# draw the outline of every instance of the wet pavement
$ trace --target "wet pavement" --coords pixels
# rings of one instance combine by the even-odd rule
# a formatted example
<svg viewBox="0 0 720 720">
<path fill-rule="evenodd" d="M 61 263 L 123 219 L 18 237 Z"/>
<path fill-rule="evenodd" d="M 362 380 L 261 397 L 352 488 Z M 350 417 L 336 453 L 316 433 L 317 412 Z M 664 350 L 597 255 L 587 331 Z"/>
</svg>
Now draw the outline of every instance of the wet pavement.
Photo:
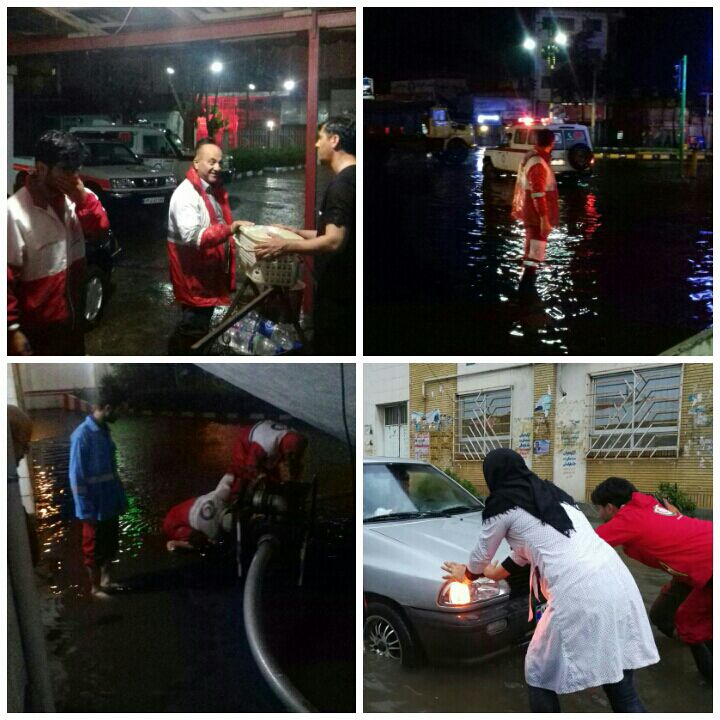
<svg viewBox="0 0 720 720">
<path fill-rule="evenodd" d="M 515 177 L 483 178 L 481 150 L 460 166 L 444 163 L 416 154 L 394 152 L 386 159 L 365 163 L 365 221 L 364 352 L 368 354 L 551 354 L 556 355 L 657 354 L 712 324 L 712 163 L 700 164 L 697 180 L 679 181 L 676 162 L 598 161 L 593 176 L 583 181 L 560 181 L 560 225 L 551 233 L 544 269 L 524 275 L 518 261 L 523 251 L 523 228 L 509 217 Z"/>
<path fill-rule="evenodd" d="M 363 655 L 364 679 L 363 699 L 365 712 L 529 712 L 527 689 L 524 678 L 524 664 L 525 648 L 515 648 L 488 661 L 468 666 L 428 666 L 413 670 L 404 670 L 376 655 Z M 660 663 L 635 671 L 637 692 L 649 712 L 712 712 L 712 685 L 702 678 L 696 668 L 689 650 L 677 640 L 669 638 L 652 628 L 660 657 Z M 649 568 L 620 553 L 635 578 L 648 610 L 668 578 L 665 573 Z M 560 696 L 562 712 L 612 712 L 602 687 Z"/>
<path fill-rule="evenodd" d="M 112 218 L 114 231 L 119 237 L 122 253 L 117 257 L 112 279 L 113 291 L 103 316 L 97 324 L 86 336 L 87 355 L 167 355 L 167 341 L 179 319 L 169 276 L 166 237 L 164 228 L 152 227 L 126 219 L 118 223 Z M 277 223 L 298 226 L 303 225 L 304 205 L 304 169 L 285 172 L 270 173 L 237 180 L 227 186 L 233 218 L 250 220 L 258 224 Z M 216 343 L 211 354 L 224 354 L 222 347 Z M 215 321 L 220 319 L 222 311 L 215 312 Z"/>
<path fill-rule="evenodd" d="M 34 412 L 33 458 L 38 494 L 36 499 L 42 559 L 39 570 L 50 659 L 58 712 L 272 712 L 284 710 L 258 671 L 246 640 L 242 616 L 242 584 L 237 578 L 232 550 L 201 555 L 166 552 L 160 530 L 165 513 L 174 504 L 212 489 L 225 471 L 237 426 L 199 418 L 159 417 L 130 417 L 119 420 L 111 429 L 118 448 L 118 468 L 128 496 L 129 510 L 121 518 L 120 556 L 114 566 L 115 579 L 126 588 L 108 601 L 90 600 L 80 553 L 80 525 L 74 518 L 67 476 L 69 434 L 84 416 L 55 410 Z M 318 473 L 318 518 L 323 529 L 309 546 L 305 585 L 301 588 L 282 570 L 271 573 L 266 582 L 263 621 L 273 650 L 288 676 L 311 702 L 324 711 L 353 711 L 355 706 L 355 615 L 354 572 L 346 572 L 354 559 L 354 531 L 337 542 L 354 510 L 345 445 L 311 428 L 294 423 L 310 436 L 304 480 Z"/>
</svg>

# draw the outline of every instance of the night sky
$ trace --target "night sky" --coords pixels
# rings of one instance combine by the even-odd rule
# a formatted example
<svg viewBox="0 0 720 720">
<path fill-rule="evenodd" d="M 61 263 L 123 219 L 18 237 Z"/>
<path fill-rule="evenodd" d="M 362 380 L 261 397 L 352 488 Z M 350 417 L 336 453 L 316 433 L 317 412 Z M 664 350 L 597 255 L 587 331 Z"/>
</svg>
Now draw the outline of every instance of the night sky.
<svg viewBox="0 0 720 720">
<path fill-rule="evenodd" d="M 520 46 L 524 35 L 523 22 L 518 9 L 482 8 L 388 8 L 364 8 L 364 74 L 375 79 L 377 92 L 387 91 L 386 83 L 392 80 L 434 77 L 466 77 L 471 85 L 481 89 L 483 84 L 529 73 L 528 57 Z M 708 8 L 624 8 L 625 18 L 619 21 L 617 54 L 609 59 L 619 71 L 616 76 L 618 93 L 629 94 L 638 90 L 644 95 L 655 93 L 668 94 L 672 87 L 673 65 L 683 53 L 688 55 L 688 95 L 705 90 L 712 91 L 712 10 Z M 557 8 L 556 13 L 561 16 L 563 8 Z"/>
</svg>

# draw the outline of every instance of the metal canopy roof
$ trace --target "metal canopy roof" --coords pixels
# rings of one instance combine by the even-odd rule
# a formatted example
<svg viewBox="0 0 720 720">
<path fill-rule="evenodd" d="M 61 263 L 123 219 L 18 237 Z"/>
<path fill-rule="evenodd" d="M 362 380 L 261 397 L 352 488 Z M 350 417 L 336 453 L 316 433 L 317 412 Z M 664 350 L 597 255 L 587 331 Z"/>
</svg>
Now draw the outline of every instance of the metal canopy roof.
<svg viewBox="0 0 720 720">
<path fill-rule="evenodd" d="M 339 363 L 245 363 L 196 363 L 204 370 L 290 414 L 340 440 L 345 440 L 344 419 L 348 425 L 351 442 L 355 444 L 355 410 L 356 404 L 355 365 L 351 363 L 343 364 L 344 372 L 345 416 L 343 420 L 343 390 Z"/>
</svg>

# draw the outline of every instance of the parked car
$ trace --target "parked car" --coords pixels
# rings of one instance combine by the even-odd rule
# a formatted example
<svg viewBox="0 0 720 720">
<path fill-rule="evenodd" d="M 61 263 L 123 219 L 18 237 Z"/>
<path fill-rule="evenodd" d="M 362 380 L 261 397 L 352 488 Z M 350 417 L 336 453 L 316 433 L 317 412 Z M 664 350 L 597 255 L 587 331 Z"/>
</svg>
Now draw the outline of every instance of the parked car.
<svg viewBox="0 0 720 720">
<path fill-rule="evenodd" d="M 537 130 L 550 129 L 555 133 L 555 142 L 551 156 L 551 166 L 556 175 L 575 175 L 589 173 L 595 161 L 588 129 L 585 125 L 565 123 L 556 123 L 544 124 L 538 121 L 527 124 L 519 123 L 506 129 L 502 143 L 496 147 L 489 147 L 484 151 L 483 166 L 484 174 L 491 176 L 500 172 L 517 173 L 520 163 L 527 152 L 531 150 L 536 143 Z"/>
<path fill-rule="evenodd" d="M 178 184 L 183 181 L 194 157 L 194 151 L 183 146 L 181 138 L 171 130 L 155 128 L 145 125 L 127 125 L 123 126 L 105 125 L 72 127 L 71 132 L 84 140 L 101 139 L 125 143 L 147 166 L 159 171 L 172 173 Z M 224 183 L 232 180 L 231 156 L 227 154 L 223 161 L 224 169 L 222 175 Z"/>
<path fill-rule="evenodd" d="M 98 140 L 83 140 L 89 151 L 89 157 L 80 169 L 79 175 L 85 186 L 94 192 L 100 199 L 112 222 L 123 221 L 141 214 L 165 222 L 170 198 L 177 185 L 175 178 L 172 174 L 148 168 L 124 143 Z M 22 185 L 30 168 L 34 166 L 34 157 L 19 157 L 14 159 L 13 168 L 16 172 L 15 187 Z"/>
<path fill-rule="evenodd" d="M 441 564 L 446 560 L 462 562 L 467 559 L 481 532 L 483 502 L 428 462 L 394 458 L 369 458 L 364 461 L 363 499 L 364 651 L 410 667 L 425 662 L 473 661 L 525 642 L 534 629 L 534 623 L 528 620 L 528 570 L 499 582 L 481 578 L 470 585 L 442 580 Z M 504 540 L 494 558 L 504 560 L 511 550 Z"/>
</svg>

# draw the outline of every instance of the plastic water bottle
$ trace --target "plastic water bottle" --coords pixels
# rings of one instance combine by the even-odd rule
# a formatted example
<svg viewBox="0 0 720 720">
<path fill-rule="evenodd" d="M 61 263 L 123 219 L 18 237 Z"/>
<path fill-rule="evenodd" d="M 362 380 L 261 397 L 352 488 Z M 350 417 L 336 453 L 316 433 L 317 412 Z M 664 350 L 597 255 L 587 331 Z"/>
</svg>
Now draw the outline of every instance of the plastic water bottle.
<svg viewBox="0 0 720 720">
<path fill-rule="evenodd" d="M 262 320 L 258 325 L 258 331 L 284 351 L 296 349 L 300 346 L 295 330 L 292 325 L 286 324 L 278 324 L 268 320 Z"/>
<path fill-rule="evenodd" d="M 228 333 L 229 337 L 229 344 L 233 349 L 242 354 L 252 354 L 252 349 L 251 344 L 259 322 L 261 318 L 256 311 L 252 311 L 231 327 Z"/>
<path fill-rule="evenodd" d="M 257 332 L 252 341 L 252 350 L 254 355 L 275 355 L 282 351 L 276 344 L 259 332 Z"/>
</svg>

